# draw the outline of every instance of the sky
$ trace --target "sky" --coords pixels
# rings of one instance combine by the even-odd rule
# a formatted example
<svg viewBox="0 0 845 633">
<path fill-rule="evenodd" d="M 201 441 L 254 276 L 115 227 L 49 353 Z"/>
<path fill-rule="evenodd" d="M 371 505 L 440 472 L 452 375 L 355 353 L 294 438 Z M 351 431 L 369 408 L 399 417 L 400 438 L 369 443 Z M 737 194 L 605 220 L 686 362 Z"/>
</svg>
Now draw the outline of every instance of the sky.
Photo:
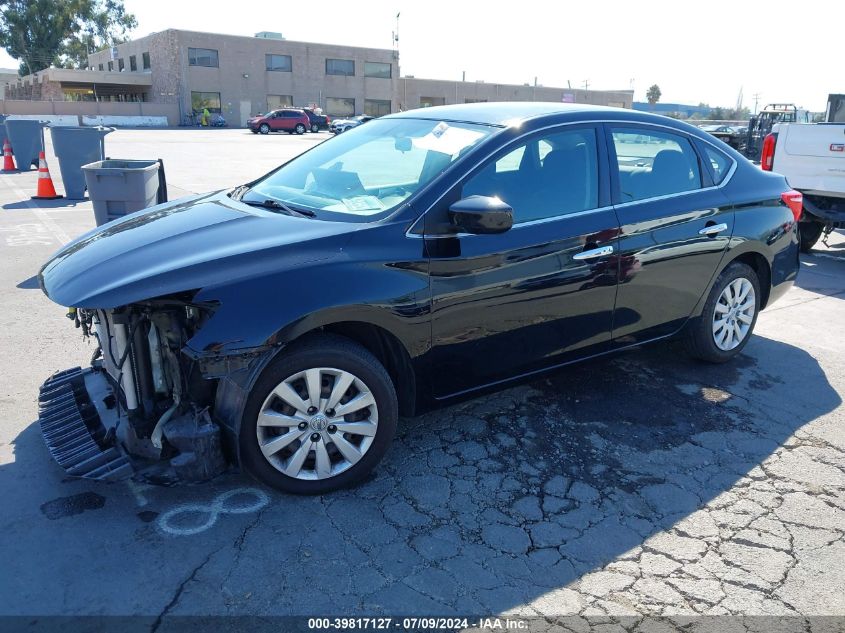
<svg viewBox="0 0 845 633">
<path fill-rule="evenodd" d="M 845 0 L 804 0 L 800 2 L 736 0 L 730 3 L 683 2 L 676 0 L 573 0 L 517 2 L 418 0 L 363 0 L 359 2 L 323 0 L 312 4 L 254 0 L 242 4 L 216 1 L 125 0 L 126 8 L 138 18 L 134 38 L 169 28 L 247 35 L 263 30 L 281 32 L 285 39 L 390 48 L 398 12 L 401 74 L 424 78 L 453 79 L 482 80 L 493 83 L 538 83 L 546 86 L 584 88 L 586 80 L 590 89 L 634 89 L 636 101 L 644 101 L 648 86 L 657 83 L 662 91 L 661 102 L 733 107 L 742 89 L 744 104 L 754 110 L 754 95 L 758 93 L 760 106 L 772 102 L 790 102 L 813 111 L 824 111 L 828 93 L 845 93 L 842 39 Z M 0 67 L 17 68 L 17 63 L 1 51 Z"/>
</svg>

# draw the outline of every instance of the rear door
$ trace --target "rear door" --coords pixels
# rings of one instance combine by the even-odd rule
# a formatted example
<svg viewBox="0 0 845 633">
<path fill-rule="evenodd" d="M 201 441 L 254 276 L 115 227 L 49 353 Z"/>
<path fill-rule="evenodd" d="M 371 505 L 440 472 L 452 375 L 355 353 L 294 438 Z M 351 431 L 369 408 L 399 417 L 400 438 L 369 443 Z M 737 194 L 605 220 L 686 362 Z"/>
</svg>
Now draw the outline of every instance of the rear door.
<svg viewBox="0 0 845 633">
<path fill-rule="evenodd" d="M 733 230 L 734 214 L 720 187 L 715 183 L 712 169 L 701 160 L 690 137 L 676 130 L 654 126 L 605 124 L 611 168 L 613 198 L 621 226 L 619 241 L 620 272 L 613 329 L 615 345 L 626 345 L 670 334 L 679 329 L 690 315 L 709 284 L 726 250 Z"/>
<path fill-rule="evenodd" d="M 609 347 L 616 285 L 617 261 L 614 254 L 619 226 L 609 200 L 605 150 L 600 128 L 589 126 L 564 126 L 515 142 L 473 172 L 445 198 L 453 201 L 473 195 L 498 196 L 514 208 L 514 227 L 499 235 L 451 235 L 442 233 L 443 214 L 429 212 L 426 218 L 426 247 L 429 254 L 432 293 L 433 393 L 440 398 L 557 364 L 570 357 Z"/>
</svg>

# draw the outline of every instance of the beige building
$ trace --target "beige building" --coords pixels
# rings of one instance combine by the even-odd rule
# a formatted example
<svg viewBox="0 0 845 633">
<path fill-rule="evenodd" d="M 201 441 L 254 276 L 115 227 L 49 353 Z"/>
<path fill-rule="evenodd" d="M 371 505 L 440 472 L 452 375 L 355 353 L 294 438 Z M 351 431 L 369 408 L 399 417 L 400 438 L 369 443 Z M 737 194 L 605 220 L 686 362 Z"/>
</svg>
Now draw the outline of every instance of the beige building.
<svg viewBox="0 0 845 633">
<path fill-rule="evenodd" d="M 633 91 L 590 91 L 539 86 L 423 79 L 400 75 L 396 50 L 289 41 L 277 33 L 264 32 L 248 37 L 168 29 L 89 55 L 89 70 L 49 69 L 7 84 L 6 99 L 67 101 L 132 102 L 167 105 L 173 109 L 167 120 L 174 125 L 192 113 L 206 109 L 224 115 L 229 125 L 244 125 L 249 116 L 284 106 L 316 106 L 335 117 L 364 113 L 378 116 L 392 112 L 435 105 L 485 101 L 546 101 L 587 103 L 632 108 Z"/>
</svg>

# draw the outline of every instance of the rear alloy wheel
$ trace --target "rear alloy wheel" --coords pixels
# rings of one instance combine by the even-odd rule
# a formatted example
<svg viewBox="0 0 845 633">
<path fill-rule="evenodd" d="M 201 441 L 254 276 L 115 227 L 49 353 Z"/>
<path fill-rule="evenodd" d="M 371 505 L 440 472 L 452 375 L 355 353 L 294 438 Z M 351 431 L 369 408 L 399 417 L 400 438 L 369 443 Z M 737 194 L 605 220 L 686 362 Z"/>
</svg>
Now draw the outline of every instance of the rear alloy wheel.
<svg viewBox="0 0 845 633">
<path fill-rule="evenodd" d="M 259 132 L 264 135 L 268 134 L 271 130 L 269 125 L 265 123 L 262 123 L 259 128 Z"/>
<path fill-rule="evenodd" d="M 319 132 L 319 127 L 316 123 L 311 125 L 311 131 L 312 133 L 316 133 Z"/>
<path fill-rule="evenodd" d="M 717 363 L 726 362 L 738 354 L 748 342 L 755 325 L 760 306 L 760 291 L 758 278 L 753 269 L 745 264 L 734 262 L 723 271 L 714 284 L 703 310 L 702 315 L 688 326 L 686 344 L 691 355 L 706 361 Z"/>
<path fill-rule="evenodd" d="M 824 225 L 818 221 L 803 221 L 799 222 L 799 240 L 801 252 L 808 253 L 819 240 L 824 229 Z"/>
<path fill-rule="evenodd" d="M 392 441 L 398 417 L 397 399 L 392 382 L 384 368 L 372 354 L 360 345 L 342 337 L 322 336 L 303 344 L 294 345 L 267 368 L 249 397 L 240 433 L 241 459 L 246 469 L 265 483 L 283 491 L 299 494 L 320 494 L 359 482 L 380 460 Z"/>
<path fill-rule="evenodd" d="M 304 124 L 301 123 L 296 125 L 295 130 L 296 134 L 300 135 L 304 134 L 308 130 L 307 129 Z"/>
</svg>

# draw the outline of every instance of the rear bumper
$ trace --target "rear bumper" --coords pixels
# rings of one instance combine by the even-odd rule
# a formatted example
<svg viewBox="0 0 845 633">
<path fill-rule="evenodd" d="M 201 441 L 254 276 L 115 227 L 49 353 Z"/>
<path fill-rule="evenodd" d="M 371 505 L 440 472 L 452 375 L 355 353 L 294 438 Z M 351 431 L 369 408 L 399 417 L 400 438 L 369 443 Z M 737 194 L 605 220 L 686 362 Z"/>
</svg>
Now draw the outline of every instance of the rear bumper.
<svg viewBox="0 0 845 633">
<path fill-rule="evenodd" d="M 803 203 L 804 209 L 816 218 L 825 222 L 830 223 L 837 227 L 841 227 L 845 226 L 845 198 L 841 198 L 821 197 L 805 193 Z"/>
</svg>

